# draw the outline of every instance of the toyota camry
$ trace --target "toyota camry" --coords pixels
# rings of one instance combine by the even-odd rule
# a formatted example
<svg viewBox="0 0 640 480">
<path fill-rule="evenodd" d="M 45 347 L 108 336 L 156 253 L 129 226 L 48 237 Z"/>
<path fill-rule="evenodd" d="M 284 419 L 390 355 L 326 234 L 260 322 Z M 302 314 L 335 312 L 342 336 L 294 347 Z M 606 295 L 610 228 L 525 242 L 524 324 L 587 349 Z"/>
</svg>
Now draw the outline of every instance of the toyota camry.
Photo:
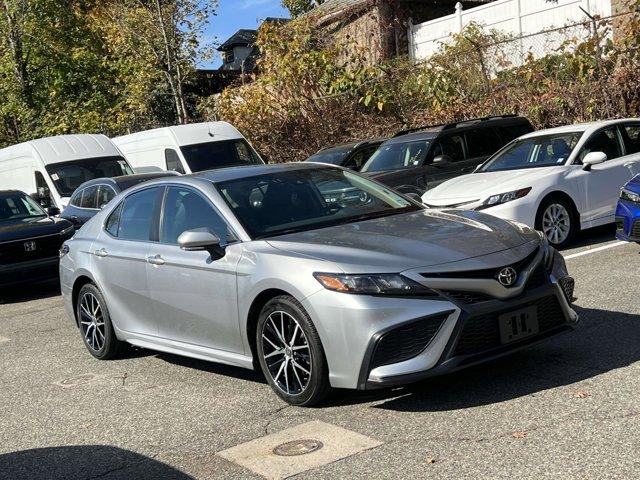
<svg viewBox="0 0 640 480">
<path fill-rule="evenodd" d="M 323 400 L 331 388 L 369 389 L 403 384 L 486 361 L 573 329 L 579 319 L 571 306 L 574 285 L 562 258 L 534 229 L 474 211 L 432 210 L 354 172 L 338 167 L 304 163 L 233 168 L 149 181 L 119 194 L 62 246 L 60 272 L 64 304 L 91 356 L 106 360 L 123 353 L 127 344 L 262 371 L 273 390 L 285 401 L 297 405 L 313 405 Z"/>
</svg>

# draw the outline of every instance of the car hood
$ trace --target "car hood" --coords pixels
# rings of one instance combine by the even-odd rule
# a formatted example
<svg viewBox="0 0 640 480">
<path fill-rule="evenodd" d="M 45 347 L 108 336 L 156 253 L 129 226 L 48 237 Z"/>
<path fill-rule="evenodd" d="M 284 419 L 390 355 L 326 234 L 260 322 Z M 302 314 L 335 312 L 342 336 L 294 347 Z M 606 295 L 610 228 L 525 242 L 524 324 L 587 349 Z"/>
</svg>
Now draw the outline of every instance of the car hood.
<svg viewBox="0 0 640 480">
<path fill-rule="evenodd" d="M 528 243 L 541 241 L 536 231 L 527 228 L 521 229 L 504 220 L 475 211 L 452 211 L 422 210 L 418 212 L 397 215 L 281 236 L 269 239 L 268 243 L 279 249 L 332 262 L 348 273 L 372 273 L 399 272 L 411 269 L 445 264 L 482 256 L 514 248 Z"/>
<path fill-rule="evenodd" d="M 540 167 L 515 170 L 476 173 L 464 175 L 447 181 L 425 193 L 421 199 L 427 204 L 434 206 L 443 206 L 466 202 L 473 202 L 485 199 L 491 195 L 503 193 L 523 188 L 531 187 L 533 183 L 546 176 L 556 174 L 561 167 Z"/>
<path fill-rule="evenodd" d="M 72 226 L 71 222 L 59 218 L 43 217 L 25 219 L 0 222 L 0 243 L 59 233 L 67 228 Z"/>
</svg>

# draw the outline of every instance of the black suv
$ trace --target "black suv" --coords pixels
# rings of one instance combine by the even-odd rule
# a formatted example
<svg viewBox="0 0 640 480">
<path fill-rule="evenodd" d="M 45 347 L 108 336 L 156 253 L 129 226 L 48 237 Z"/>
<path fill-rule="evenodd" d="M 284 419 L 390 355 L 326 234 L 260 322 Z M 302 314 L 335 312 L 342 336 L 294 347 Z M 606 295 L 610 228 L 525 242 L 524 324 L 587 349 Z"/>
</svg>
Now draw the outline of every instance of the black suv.
<svg viewBox="0 0 640 480">
<path fill-rule="evenodd" d="M 374 140 L 367 140 L 336 145 L 322 149 L 304 161 L 332 164 L 359 171 L 362 167 L 374 153 L 383 142 L 383 138 Z"/>
<path fill-rule="evenodd" d="M 29 283 L 58 277 L 59 251 L 64 241 L 72 237 L 74 233 L 73 225 L 69 221 L 49 216 L 36 201 L 23 192 L 12 190 L 0 191 L 0 287 L 23 283 Z"/>
<path fill-rule="evenodd" d="M 382 144 L 360 171 L 376 180 L 393 188 L 402 193 L 414 193 L 419 195 L 445 181 L 473 170 L 490 156 L 512 140 L 534 130 L 529 120 L 523 117 L 511 115 L 480 118 L 454 123 L 424 127 L 400 132 Z"/>
</svg>

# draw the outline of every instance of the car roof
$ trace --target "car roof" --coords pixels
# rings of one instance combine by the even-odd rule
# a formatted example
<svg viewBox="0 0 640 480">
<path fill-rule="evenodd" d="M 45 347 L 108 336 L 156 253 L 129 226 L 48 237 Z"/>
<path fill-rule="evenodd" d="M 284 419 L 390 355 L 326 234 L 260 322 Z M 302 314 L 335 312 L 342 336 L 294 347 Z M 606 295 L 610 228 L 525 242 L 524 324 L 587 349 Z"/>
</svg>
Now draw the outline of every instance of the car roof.
<svg viewBox="0 0 640 480">
<path fill-rule="evenodd" d="M 578 132 L 579 133 L 592 132 L 600 128 L 632 121 L 639 122 L 640 118 L 626 118 L 624 119 L 618 119 L 601 121 L 580 123 L 571 125 L 562 126 L 540 130 L 523 135 L 519 138 L 529 138 L 546 135 L 554 134 Z"/>
<path fill-rule="evenodd" d="M 293 162 L 291 163 L 271 164 L 221 168 L 219 169 L 205 171 L 183 176 L 186 177 L 198 178 L 210 181 L 214 183 L 218 183 L 274 173 L 280 172 L 304 170 L 314 170 L 334 168 L 340 168 L 340 167 L 310 162 Z"/>
<path fill-rule="evenodd" d="M 474 128 L 487 128 L 495 126 L 506 126 L 528 124 L 530 125 L 530 121 L 525 117 L 514 115 L 503 115 L 505 116 L 485 117 L 454 122 L 444 124 L 420 127 L 399 132 L 392 138 L 386 141 L 385 144 L 395 144 L 423 140 L 430 140 L 436 138 L 443 132 L 452 133 L 466 130 Z"/>
<path fill-rule="evenodd" d="M 355 148 L 361 146 L 380 144 L 387 140 L 384 138 L 376 138 L 374 139 L 368 139 L 338 144 L 323 148 L 315 153 L 322 153 L 334 151 L 347 151 Z"/>
<path fill-rule="evenodd" d="M 144 173 L 111 177 L 101 177 L 89 180 L 83 183 L 76 188 L 76 190 L 83 189 L 90 186 L 98 184 L 108 184 L 115 187 L 119 190 L 125 190 L 130 187 L 139 183 L 149 180 L 166 177 L 181 176 L 176 172 L 154 172 L 152 173 Z"/>
</svg>

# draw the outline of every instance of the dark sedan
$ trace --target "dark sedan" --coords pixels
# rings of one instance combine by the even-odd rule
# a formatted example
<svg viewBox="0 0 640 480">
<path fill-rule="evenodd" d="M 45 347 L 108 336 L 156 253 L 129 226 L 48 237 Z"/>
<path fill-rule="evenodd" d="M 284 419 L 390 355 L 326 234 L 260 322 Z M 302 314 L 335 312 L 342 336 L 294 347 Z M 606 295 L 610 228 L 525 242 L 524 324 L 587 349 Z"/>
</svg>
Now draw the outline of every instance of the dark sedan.
<svg viewBox="0 0 640 480">
<path fill-rule="evenodd" d="M 163 177 L 181 175 L 176 172 L 165 171 L 161 172 L 145 173 L 121 176 L 111 178 L 105 177 L 90 180 L 80 185 L 74 192 L 69 203 L 60 216 L 68 220 L 78 229 L 98 212 L 114 197 L 119 193 L 133 186 L 146 181 Z"/>
<path fill-rule="evenodd" d="M 63 242 L 73 236 L 74 228 L 69 221 L 49 216 L 38 203 L 25 193 L 16 190 L 0 191 L 0 286 L 5 286 L 51 279 L 58 277 L 59 250 Z"/>
<path fill-rule="evenodd" d="M 305 161 L 330 164 L 345 167 L 358 172 L 375 152 L 384 140 L 380 139 L 341 144 L 322 149 L 310 157 Z"/>
</svg>

